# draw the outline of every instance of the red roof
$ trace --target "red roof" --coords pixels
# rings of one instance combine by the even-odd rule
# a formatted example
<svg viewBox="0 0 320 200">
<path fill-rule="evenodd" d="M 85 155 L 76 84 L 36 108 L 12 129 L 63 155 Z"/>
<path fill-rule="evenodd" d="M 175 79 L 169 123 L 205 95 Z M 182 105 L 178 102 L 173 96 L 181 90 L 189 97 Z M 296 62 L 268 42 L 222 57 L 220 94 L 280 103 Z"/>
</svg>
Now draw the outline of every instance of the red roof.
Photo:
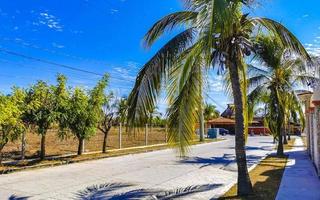
<svg viewBox="0 0 320 200">
<path fill-rule="evenodd" d="M 207 121 L 207 124 L 220 125 L 233 125 L 235 124 L 235 120 L 233 119 L 221 117 L 211 120 Z"/>
</svg>

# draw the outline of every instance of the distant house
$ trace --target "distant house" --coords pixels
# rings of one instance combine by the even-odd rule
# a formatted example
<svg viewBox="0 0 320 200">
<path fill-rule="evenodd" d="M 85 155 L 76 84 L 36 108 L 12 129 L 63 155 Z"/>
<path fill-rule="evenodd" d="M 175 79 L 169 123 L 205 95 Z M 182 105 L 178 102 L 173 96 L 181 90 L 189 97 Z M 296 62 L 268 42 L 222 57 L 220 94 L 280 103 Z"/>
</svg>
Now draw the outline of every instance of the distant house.
<svg viewBox="0 0 320 200">
<path fill-rule="evenodd" d="M 206 126 L 208 128 L 223 128 L 229 130 L 230 134 L 234 134 L 235 132 L 235 117 L 234 112 L 235 114 L 235 108 L 233 104 L 228 104 L 228 105 L 225 111 L 223 111 L 220 118 L 215 119 L 207 121 Z M 254 119 L 249 125 L 249 133 L 257 134 L 261 135 L 261 134 L 265 135 L 270 133 L 269 129 L 264 126 L 264 118 L 262 117 L 254 117 Z"/>
</svg>

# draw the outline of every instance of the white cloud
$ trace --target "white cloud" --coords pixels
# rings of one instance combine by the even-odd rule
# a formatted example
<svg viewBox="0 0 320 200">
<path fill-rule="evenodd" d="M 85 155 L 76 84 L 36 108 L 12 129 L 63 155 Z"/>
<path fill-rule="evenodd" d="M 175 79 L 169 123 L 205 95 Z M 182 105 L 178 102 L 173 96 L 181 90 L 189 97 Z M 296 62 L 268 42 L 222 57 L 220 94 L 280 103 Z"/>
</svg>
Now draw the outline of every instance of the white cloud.
<svg viewBox="0 0 320 200">
<path fill-rule="evenodd" d="M 306 14 L 302 16 L 302 18 L 306 18 L 310 16 L 307 14 Z"/>
<path fill-rule="evenodd" d="M 54 41 L 52 44 L 53 47 L 58 48 L 60 49 L 66 47 L 64 45 L 55 43 Z"/>
<path fill-rule="evenodd" d="M 110 14 L 115 14 L 119 12 L 119 10 L 117 9 L 110 9 Z"/>
<path fill-rule="evenodd" d="M 60 22 L 60 19 L 59 19 L 55 16 L 51 14 L 50 14 L 46 11 L 44 12 L 40 12 L 38 17 L 38 21 L 34 22 L 33 21 L 33 25 L 38 26 L 42 26 L 40 25 L 46 26 L 50 29 L 60 32 L 64 31 L 63 30 L 63 26 Z"/>
</svg>

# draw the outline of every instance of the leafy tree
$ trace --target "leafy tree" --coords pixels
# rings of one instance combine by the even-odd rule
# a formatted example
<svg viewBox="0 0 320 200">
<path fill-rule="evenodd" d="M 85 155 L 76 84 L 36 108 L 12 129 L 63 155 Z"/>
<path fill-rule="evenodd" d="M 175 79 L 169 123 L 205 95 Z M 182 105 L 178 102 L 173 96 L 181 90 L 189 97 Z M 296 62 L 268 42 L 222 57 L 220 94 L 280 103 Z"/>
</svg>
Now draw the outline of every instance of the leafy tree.
<svg viewBox="0 0 320 200">
<path fill-rule="evenodd" d="M 282 156 L 283 154 L 283 136 L 285 136 L 285 125 L 290 121 L 290 116 L 299 113 L 302 120 L 303 116 L 303 112 L 298 98 L 295 93 L 295 85 L 306 85 L 311 81 L 315 80 L 314 76 L 308 72 L 308 68 L 305 62 L 293 52 L 285 47 L 278 38 L 269 36 L 262 35 L 257 38 L 257 49 L 258 49 L 255 60 L 265 67 L 259 67 L 251 65 L 249 67 L 249 72 L 250 76 L 248 80 L 250 91 L 248 98 L 250 102 L 254 102 L 255 104 L 264 103 L 266 106 L 267 113 L 266 118 L 269 128 L 274 135 L 278 140 L 278 144 L 277 155 Z"/>
<path fill-rule="evenodd" d="M 220 115 L 219 111 L 217 110 L 215 105 L 211 104 L 206 104 L 204 111 L 204 117 L 206 121 L 214 119 L 219 117 Z"/>
<path fill-rule="evenodd" d="M 21 112 L 18 107 L 12 99 L 11 97 L 2 95 L 0 97 L 0 165 L 2 162 L 2 151 L 6 144 L 10 141 L 14 141 L 18 139 L 21 134 L 24 130 L 24 127 L 20 119 Z"/>
<path fill-rule="evenodd" d="M 111 95 L 106 96 L 104 102 L 103 106 L 102 106 L 100 122 L 98 126 L 98 128 L 104 135 L 102 150 L 103 153 L 106 153 L 107 147 L 107 138 L 110 130 L 115 122 L 116 115 L 118 111 L 117 112 L 117 108 L 119 108 L 117 104 L 120 102 L 116 101 L 112 93 Z"/>
<path fill-rule="evenodd" d="M 40 158 L 43 160 L 45 158 L 46 152 L 46 137 L 47 131 L 51 128 L 54 123 L 56 118 L 55 105 L 56 105 L 55 100 L 55 96 L 53 91 L 53 87 L 48 85 L 46 82 L 42 81 L 38 81 L 37 83 L 30 88 L 29 87 L 28 96 L 29 94 L 33 105 L 32 108 L 31 112 L 31 116 L 32 120 L 37 129 L 37 132 L 41 137 Z"/>
<path fill-rule="evenodd" d="M 201 94 L 205 73 L 215 67 L 219 67 L 219 71 L 227 70 L 231 85 L 235 108 L 235 118 L 236 124 L 235 128 L 236 142 L 235 147 L 238 170 L 238 195 L 246 195 L 252 192 L 252 186 L 248 172 L 245 148 L 245 114 L 247 104 L 246 99 L 246 69 L 245 58 L 255 52 L 253 44 L 255 37 L 260 30 L 278 37 L 285 46 L 292 49 L 306 58 L 310 58 L 301 43 L 281 24 L 270 19 L 262 18 L 252 18 L 247 14 L 243 14 L 243 5 L 247 6 L 252 1 L 246 0 L 184 0 L 186 10 L 170 14 L 155 23 L 145 36 L 145 46 L 150 47 L 166 32 L 181 26 L 186 27 L 162 47 L 142 68 L 139 73 L 134 87 L 128 99 L 129 109 L 128 124 L 142 123 L 146 118 L 148 113 L 154 108 L 162 88 L 162 83 L 167 83 L 167 93 L 169 104 L 168 116 L 169 136 L 169 142 L 179 146 L 181 154 L 185 154 L 194 136 L 194 129 L 198 116 L 197 110 L 202 102 Z"/>
<path fill-rule="evenodd" d="M 19 116 L 23 126 L 23 128 L 21 140 L 21 159 L 25 159 L 26 139 L 26 133 L 30 128 L 30 127 L 33 123 L 33 118 L 31 114 L 32 108 L 32 102 L 29 95 L 28 94 L 24 89 L 16 87 L 14 87 L 13 90 L 11 97 L 13 103 L 17 106 L 21 113 L 20 116 Z"/>
<path fill-rule="evenodd" d="M 77 138 L 79 142 L 78 147 L 78 155 L 82 155 L 84 146 L 83 145 L 84 140 L 88 139 L 96 133 L 98 124 L 100 120 L 101 116 L 101 109 L 105 101 L 104 91 L 107 85 L 109 75 L 105 75 L 92 90 L 87 93 L 82 89 L 77 87 L 74 89 L 68 102 L 67 110 L 66 119 L 60 126 L 63 128 L 68 128 L 72 133 Z"/>
</svg>

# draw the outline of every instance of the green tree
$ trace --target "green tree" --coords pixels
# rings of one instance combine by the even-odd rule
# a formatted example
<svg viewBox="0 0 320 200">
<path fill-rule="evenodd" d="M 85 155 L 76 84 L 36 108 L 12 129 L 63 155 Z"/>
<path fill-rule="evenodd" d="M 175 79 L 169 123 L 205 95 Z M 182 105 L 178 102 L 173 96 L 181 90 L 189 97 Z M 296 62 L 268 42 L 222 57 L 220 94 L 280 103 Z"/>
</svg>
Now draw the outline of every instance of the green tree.
<svg viewBox="0 0 320 200">
<path fill-rule="evenodd" d="M 17 106 L 21 113 L 20 115 L 20 119 L 24 128 L 23 127 L 23 131 L 21 135 L 21 159 L 25 159 L 26 141 L 26 134 L 30 127 L 33 123 L 33 119 L 31 113 L 32 107 L 32 103 L 30 97 L 24 89 L 16 87 L 14 87 L 11 96 L 11 98 L 14 104 Z"/>
<path fill-rule="evenodd" d="M 11 97 L 2 95 L 0 97 L 0 164 L 2 163 L 3 155 L 2 151 L 6 144 L 10 141 L 14 141 L 18 139 L 21 134 L 24 130 L 24 127 L 22 122 L 20 119 L 21 112 L 18 107 L 12 99 Z"/>
<path fill-rule="evenodd" d="M 262 35 L 257 38 L 257 53 L 255 59 L 264 67 L 259 67 L 251 65 L 249 67 L 249 72 L 250 76 L 248 81 L 250 92 L 248 96 L 249 101 L 253 104 L 257 104 L 262 103 L 266 105 L 267 112 L 266 117 L 267 123 L 271 131 L 278 140 L 277 156 L 283 156 L 283 138 L 285 138 L 285 126 L 289 121 L 291 115 L 300 114 L 300 119 L 304 119 L 302 109 L 297 96 L 295 93 L 295 86 L 298 85 L 306 86 L 311 81 L 315 80 L 314 76 L 307 71 L 309 71 L 305 61 L 293 54 L 294 52 L 284 46 L 278 38 Z"/>
<path fill-rule="evenodd" d="M 68 108 L 65 121 L 61 125 L 62 128 L 68 128 L 72 133 L 77 138 L 79 142 L 78 147 L 78 155 L 82 155 L 84 148 L 83 144 L 85 139 L 89 139 L 91 137 L 96 133 L 98 125 L 101 119 L 101 110 L 105 101 L 105 96 L 104 91 L 107 85 L 109 75 L 105 75 L 92 90 L 87 93 L 82 89 L 77 87 L 74 89 L 68 102 Z"/>
<path fill-rule="evenodd" d="M 46 155 L 46 139 L 47 131 L 51 128 L 54 123 L 56 119 L 55 105 L 56 105 L 55 101 L 55 97 L 53 89 L 53 86 L 49 86 L 46 82 L 42 81 L 38 81 L 37 83 L 30 88 L 29 87 L 28 95 L 30 95 L 31 100 L 33 103 L 32 109 L 30 113 L 34 124 L 36 126 L 37 132 L 41 137 L 40 157 L 43 161 Z"/>
<path fill-rule="evenodd" d="M 139 73 L 134 87 L 128 99 L 129 109 L 128 123 L 132 124 L 144 121 L 148 113 L 154 108 L 162 88 L 162 83 L 167 83 L 167 93 L 169 105 L 168 114 L 169 142 L 178 145 L 182 154 L 186 153 L 194 135 L 194 129 L 198 116 L 197 110 L 202 102 L 202 83 L 206 72 L 214 67 L 219 67 L 219 71 L 226 69 L 228 73 L 235 106 L 235 118 L 236 124 L 235 128 L 236 142 L 235 147 L 238 170 L 238 195 L 246 195 L 252 192 L 252 185 L 248 173 L 245 148 L 245 122 L 244 109 L 246 105 L 246 69 L 245 58 L 253 53 L 253 41 L 259 29 L 280 38 L 282 43 L 305 57 L 309 56 L 297 38 L 280 24 L 270 19 L 262 18 L 252 18 L 243 13 L 243 6 L 253 2 L 248 0 L 184 0 L 186 10 L 170 14 L 155 23 L 145 36 L 145 46 L 150 47 L 166 32 L 181 26 L 185 29 L 175 36 L 160 49 L 143 67 Z"/>
<path fill-rule="evenodd" d="M 114 94 L 108 94 L 110 95 L 106 96 L 102 107 L 101 114 L 100 123 L 99 121 L 98 129 L 104 134 L 102 150 L 103 153 L 106 153 L 107 149 L 107 140 L 109 132 L 115 122 L 116 115 L 118 111 L 117 112 L 118 105 L 116 104 L 120 102 L 116 101 L 113 95 Z"/>
<path fill-rule="evenodd" d="M 206 121 L 214 119 L 219 117 L 220 116 L 220 112 L 216 109 L 216 106 L 212 104 L 206 104 L 205 106 L 204 113 L 204 117 Z"/>
</svg>

